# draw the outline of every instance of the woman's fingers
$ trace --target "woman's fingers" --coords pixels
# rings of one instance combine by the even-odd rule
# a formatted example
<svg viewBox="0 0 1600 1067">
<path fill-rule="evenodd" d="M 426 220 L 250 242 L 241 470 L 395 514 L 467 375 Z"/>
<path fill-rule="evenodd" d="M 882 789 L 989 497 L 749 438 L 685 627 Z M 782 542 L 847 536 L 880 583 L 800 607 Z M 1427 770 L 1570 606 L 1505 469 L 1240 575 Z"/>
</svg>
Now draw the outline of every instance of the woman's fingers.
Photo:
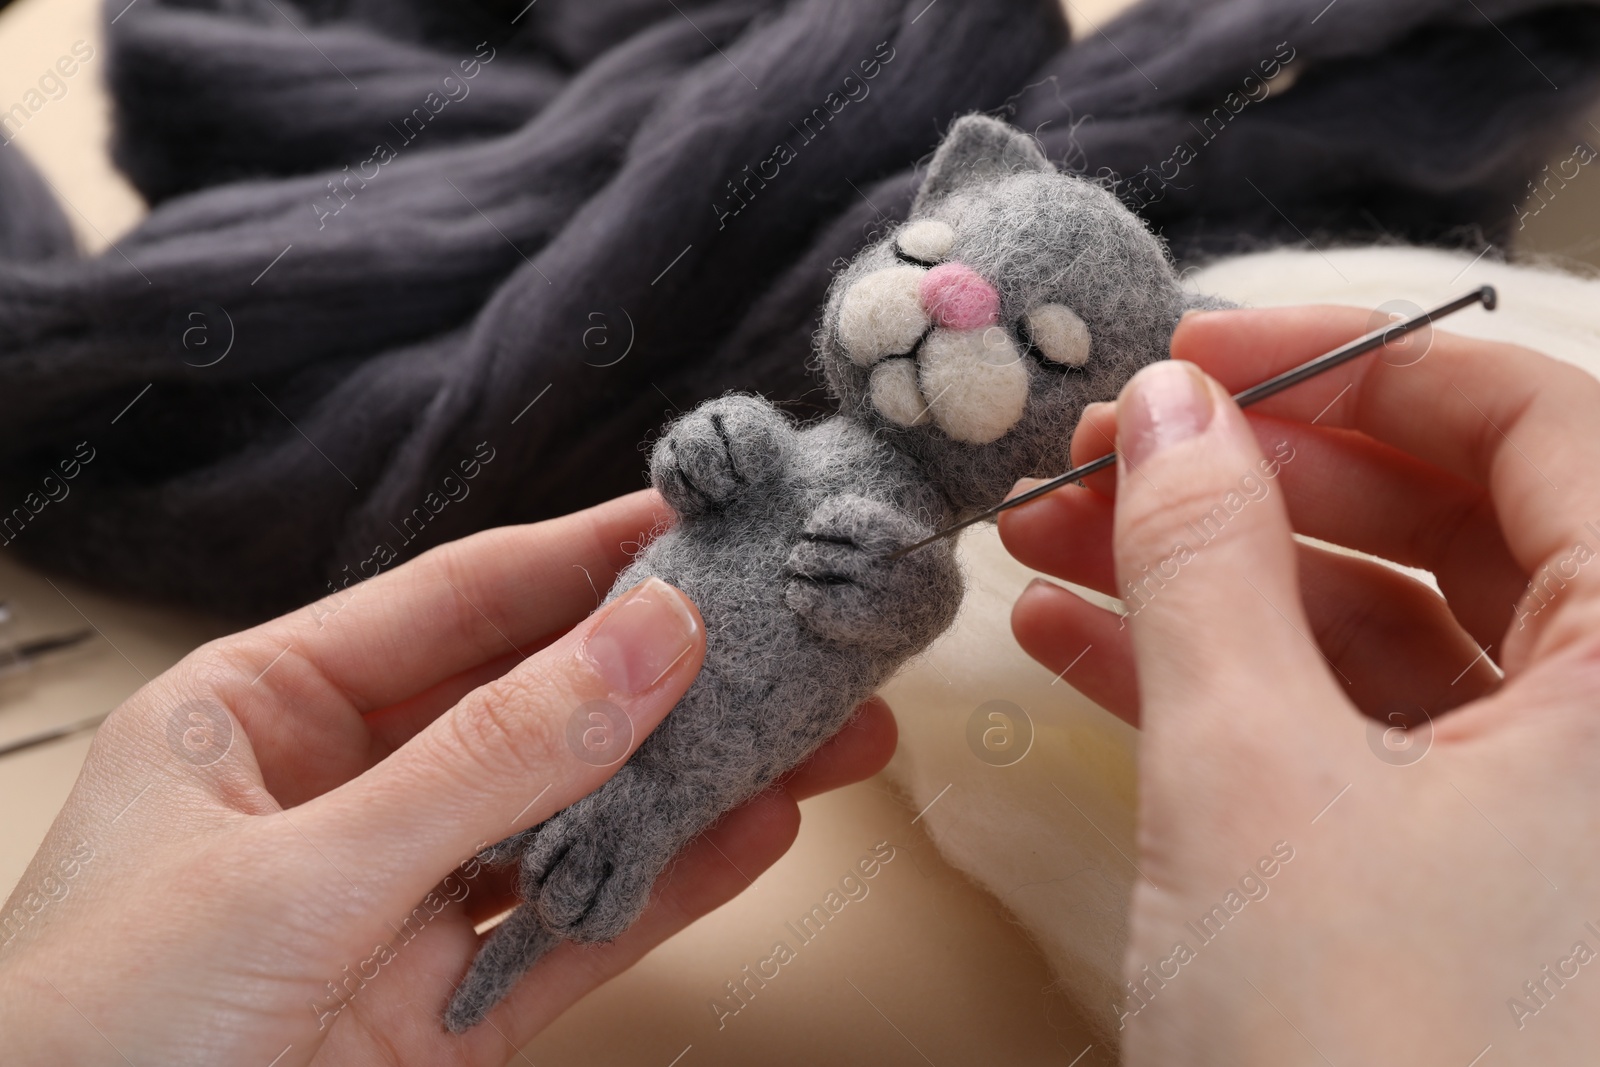
<svg viewBox="0 0 1600 1067">
<path fill-rule="evenodd" d="M 505 675 L 526 657 L 520 653 L 509 653 L 454 675 L 397 704 L 365 714 L 364 719 L 372 741 L 366 767 L 381 761 L 473 691 Z M 529 648 L 528 656 L 546 647 L 550 642 L 541 642 L 538 648 Z"/>
<path fill-rule="evenodd" d="M 1011 621 L 1013 633 L 1022 649 L 1058 678 L 1132 726 L 1139 726 L 1139 692 L 1130 633 L 1120 613 L 1096 606 L 1074 592 L 1038 578 L 1027 587 L 1013 606 Z"/>
<path fill-rule="evenodd" d="M 1360 433 L 1316 427 L 1263 416 L 1250 419 L 1260 440 L 1288 450 L 1277 481 L 1286 498 L 1293 527 L 1303 534 L 1433 573 L 1456 619 L 1482 646 L 1498 648 L 1528 579 L 1507 548 L 1489 493 L 1480 487 Z"/>
<path fill-rule="evenodd" d="M 371 737 L 359 714 L 404 702 L 490 661 L 527 655 L 588 615 L 647 532 L 664 520 L 664 512 L 656 493 L 643 491 L 582 512 L 533 525 L 495 529 L 451 543 L 303 609 L 206 646 L 200 655 L 229 669 L 212 673 L 213 692 L 236 713 L 256 752 L 268 788 L 285 804 L 294 804 L 342 783 L 368 766 Z"/>
<path fill-rule="evenodd" d="M 894 752 L 898 728 L 888 706 L 881 698 L 873 697 L 862 704 L 854 718 L 838 733 L 824 743 L 806 760 L 776 782 L 775 786 L 797 801 L 867 779 L 882 770 Z M 515 868 L 504 868 L 482 875 L 495 889 L 470 906 L 469 911 L 475 921 L 487 920 L 515 903 L 514 884 L 509 873 Z M 741 867 L 747 866 L 739 856 L 730 853 L 728 857 Z M 756 803 L 770 803 L 770 797 L 763 795 Z"/>
<path fill-rule="evenodd" d="M 1498 648 L 1528 579 L 1507 548 L 1487 489 L 1358 432 L 1261 415 L 1253 409 L 1248 417 L 1264 453 L 1278 460 L 1274 477 L 1288 500 L 1291 522 L 1296 532 L 1434 573 L 1461 624 L 1483 645 Z M 1093 437 L 1116 425 L 1114 405 L 1094 405 L 1077 440 Z M 1098 491 L 1115 492 L 1114 481 L 1095 483 Z"/>
<path fill-rule="evenodd" d="M 1142 369 L 1118 400 L 1119 491 L 1113 540 L 1118 583 L 1130 616 L 1146 727 L 1186 731 L 1218 728 L 1223 719 L 1255 732 L 1290 726 L 1291 709 L 1309 686 L 1321 695 L 1328 687 L 1331 672 L 1312 641 L 1299 595 L 1294 544 L 1281 496 L 1269 494 L 1255 500 L 1243 487 L 1267 464 L 1241 412 L 1223 390 L 1191 364 L 1168 360 Z M 1152 721 L 1152 715 L 1176 716 L 1173 722 Z M 1234 664 L 1232 671 L 1217 671 L 1216 663 Z"/>
<path fill-rule="evenodd" d="M 1112 548 L 1116 505 L 1112 497 L 1077 485 L 1068 485 L 1002 513 L 998 522 L 1002 543 L 1011 555 L 1026 566 L 1112 596 L 1118 595 Z M 1018 490 L 1026 489 L 1028 483 L 1019 483 Z"/>
<path fill-rule="evenodd" d="M 613 942 L 596 945 L 563 944 L 554 950 L 488 1015 L 484 1024 L 465 1035 L 465 1040 L 480 1040 L 478 1033 L 493 1024 L 517 1047 L 525 1043 L 589 991 L 632 966 L 651 949 L 748 888 L 752 880 L 783 856 L 799 831 L 800 813 L 792 797 L 775 786 L 729 814 L 690 844 L 655 885 L 649 906 L 637 922 Z"/>
<path fill-rule="evenodd" d="M 798 801 L 865 779 L 882 770 L 894 753 L 898 734 L 897 725 L 887 703 L 878 697 L 872 697 L 861 705 L 856 714 L 839 732 L 823 744 L 806 760 L 779 779 L 777 784 Z"/>
<path fill-rule="evenodd" d="M 1585 560 L 1595 555 L 1597 536 L 1589 527 L 1600 515 L 1600 436 L 1594 432 L 1594 412 L 1600 409 L 1600 382 L 1581 370 L 1525 349 L 1435 331 L 1424 356 L 1389 363 L 1380 353 L 1353 362 L 1264 402 L 1258 410 L 1280 417 L 1354 429 L 1488 489 L 1512 556 L 1537 587 L 1545 569 L 1565 566 L 1560 588 L 1568 604 L 1600 598 L 1600 572 L 1572 562 L 1577 545 L 1586 546 Z M 1364 332 L 1371 318 L 1365 311 L 1337 308 L 1288 308 L 1199 314 L 1186 317 L 1173 338 L 1174 356 L 1198 362 L 1233 388 L 1248 385 Z M 1534 634 L 1575 613 L 1548 611 L 1531 620 Z M 1582 625 L 1562 630 L 1566 636 L 1580 636 Z"/>
<path fill-rule="evenodd" d="M 1364 435 L 1252 414 L 1247 417 L 1270 466 L 1242 487 L 1248 494 L 1283 493 L 1295 532 L 1434 573 L 1461 625 L 1483 646 L 1497 651 L 1527 581 L 1505 544 L 1486 490 Z M 1070 486 L 1004 514 L 999 525 L 1006 547 L 1025 564 L 1102 592 L 1113 593 L 1111 558 L 1111 501 L 1099 492 Z M 1084 422 L 1114 432 L 1115 405 L 1096 406 Z"/>
<path fill-rule="evenodd" d="M 339 1023 L 320 1052 L 332 1063 L 357 1062 L 353 1058 L 376 1032 L 393 1051 L 393 1063 L 502 1063 L 590 991 L 634 965 L 651 949 L 734 897 L 787 851 L 799 830 L 800 815 L 794 799 L 775 786 L 730 813 L 689 845 L 655 885 L 648 907 L 637 922 L 614 941 L 601 944 L 563 943 L 543 958 L 481 1024 L 460 1035 L 447 1034 L 440 1020 L 454 988 L 482 943 L 458 912 L 450 908 L 427 924 L 415 941 L 401 945 L 377 979 L 353 997 L 325 996 L 311 1005 Z M 471 881 L 463 905 L 471 914 L 493 898 L 507 904 L 499 874 L 483 868 Z"/>
<path fill-rule="evenodd" d="M 787 851 L 798 832 L 800 817 L 795 800 L 774 786 L 731 813 L 690 844 L 655 885 L 648 908 L 629 930 L 612 942 L 597 944 L 564 943 L 548 953 L 481 1023 L 460 1036 L 447 1033 L 440 1020 L 452 992 L 482 943 L 456 910 L 445 910 L 414 941 L 401 946 L 376 980 L 353 997 L 329 995 L 311 1005 L 339 1023 L 320 1052 L 331 1063 L 357 1062 L 356 1056 L 370 1045 L 370 1034 L 381 1034 L 396 1064 L 502 1063 L 590 991 L 631 967 L 654 947 L 737 895 Z M 492 871 L 480 870 L 462 904 L 470 912 L 479 893 L 485 901 L 500 894 L 504 884 Z"/>
<path fill-rule="evenodd" d="M 431 550 L 414 561 L 353 588 L 342 602 L 324 602 L 261 627 L 267 636 L 305 644 L 305 656 L 324 678 L 364 711 L 390 705 L 456 673 L 509 652 L 527 655 L 529 644 L 565 630 L 592 611 L 616 574 L 667 513 L 656 493 L 644 490 L 574 514 L 536 524 L 492 529 Z"/>
<path fill-rule="evenodd" d="M 1491 661 L 1454 618 L 1444 600 L 1423 583 L 1384 564 L 1302 544 L 1299 551 L 1302 593 L 1313 638 L 1343 685 L 1344 697 L 1371 717 L 1386 721 L 1396 712 L 1421 722 L 1421 713 L 1435 717 L 1497 688 L 1500 678 Z"/>
<path fill-rule="evenodd" d="M 438 876 L 478 849 L 542 821 L 603 784 L 679 700 L 699 670 L 705 647 L 704 627 L 695 608 L 679 590 L 650 578 L 508 673 L 473 691 L 385 760 L 348 783 L 301 806 L 293 813 L 295 823 L 340 870 L 364 870 L 385 899 L 399 906 L 422 896 Z M 426 800 L 427 817 L 419 815 L 418 801 Z"/>
<path fill-rule="evenodd" d="M 1387 721 L 1392 714 L 1408 715 L 1411 722 L 1434 717 L 1497 688 L 1500 676 L 1472 639 L 1454 620 L 1443 602 L 1430 588 L 1382 564 L 1312 546 L 1298 545 L 1298 561 L 1301 589 L 1311 636 L 1343 684 L 1346 697 L 1368 716 Z M 1088 602 L 1072 591 L 1040 580 L 1026 588 L 1013 608 L 1012 627 L 1020 646 L 1049 670 L 1064 673 L 1063 680 L 1131 724 L 1138 725 L 1138 688 L 1129 633 L 1120 616 Z"/>
</svg>

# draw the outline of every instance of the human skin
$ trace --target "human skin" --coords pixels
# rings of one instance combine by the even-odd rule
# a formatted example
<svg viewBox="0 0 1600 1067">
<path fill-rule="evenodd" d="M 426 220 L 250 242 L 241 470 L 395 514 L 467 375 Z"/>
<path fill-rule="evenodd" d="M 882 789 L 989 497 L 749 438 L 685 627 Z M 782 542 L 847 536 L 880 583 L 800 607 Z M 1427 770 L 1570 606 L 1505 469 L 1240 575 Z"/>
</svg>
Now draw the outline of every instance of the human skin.
<svg viewBox="0 0 1600 1067">
<path fill-rule="evenodd" d="M 1102 1008 L 1121 1025 L 1128 1064 L 1590 1064 L 1600 1022 L 1600 774 L 1600 565 L 1600 386 L 1586 373 L 1523 349 L 1437 333 L 1425 354 L 1368 356 L 1241 413 L 1228 395 L 1367 331 L 1368 313 L 1334 307 L 1194 313 L 1176 331 L 1171 362 L 1143 370 L 1115 402 L 1088 411 L 1074 438 L 1075 462 L 1119 447 L 1119 470 L 1009 512 L 1000 524 L 1005 544 L 1023 563 L 1114 597 L 1165 564 L 1133 597 L 1127 619 L 1051 582 L 1035 582 L 1014 605 L 1013 632 L 1035 658 L 1067 680 L 1142 730 L 1135 882 L 1124 976 L 1141 994 Z M 1194 926 L 1281 843 L 1293 857 L 1249 884 L 1267 888 L 1200 938 Z M 1254 471 L 1265 484 L 1204 543 L 1190 527 Z M 1444 596 L 1387 567 L 1291 540 L 1291 531 L 1433 572 Z M 1294 458 L 1265 480 L 1258 463 L 1287 444 Z M 1413 730 L 1395 734 L 1391 713 L 1417 707 Z"/>
<path fill-rule="evenodd" d="M 797 799 L 871 776 L 892 754 L 896 733 L 888 709 L 875 699 L 807 762 L 697 838 L 656 886 L 648 911 L 630 931 L 607 945 L 561 947 L 472 1033 L 448 1035 L 439 1017 L 481 941 L 473 927 L 514 904 L 509 875 L 469 861 L 479 847 L 544 820 L 600 785 L 676 703 L 699 669 L 705 638 L 695 607 L 672 587 L 655 581 L 590 614 L 636 544 L 670 517 L 656 494 L 645 491 L 559 520 L 489 531 L 436 549 L 332 599 L 202 647 L 128 699 L 101 727 L 73 792 L 0 918 L 12 917 L 0 955 L 0 1024 L 9 1064 L 500 1064 L 566 1008 L 695 919 L 728 900 L 786 851 L 798 829 Z M 567 731 L 575 709 L 593 699 L 611 699 L 632 723 L 632 738 L 607 766 L 578 756 Z"/>
</svg>

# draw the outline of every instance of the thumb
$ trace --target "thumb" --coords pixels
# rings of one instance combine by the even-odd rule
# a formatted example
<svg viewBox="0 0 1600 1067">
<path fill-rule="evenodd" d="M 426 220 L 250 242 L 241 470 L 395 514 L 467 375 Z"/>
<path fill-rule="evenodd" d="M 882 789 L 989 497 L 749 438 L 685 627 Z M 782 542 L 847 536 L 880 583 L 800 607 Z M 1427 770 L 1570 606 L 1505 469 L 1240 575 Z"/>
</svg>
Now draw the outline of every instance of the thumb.
<svg viewBox="0 0 1600 1067">
<path fill-rule="evenodd" d="M 1294 451 L 1286 446 L 1267 459 L 1239 408 L 1221 386 L 1188 362 L 1162 361 L 1140 371 L 1125 388 L 1117 403 L 1118 482 L 1114 545 L 1118 586 L 1129 615 L 1147 731 L 1273 730 L 1292 717 L 1301 729 L 1308 684 L 1326 690 L 1329 667 L 1314 642 L 1298 591 L 1295 551 L 1285 504 L 1275 479 Z"/>
<path fill-rule="evenodd" d="M 593 791 L 611 777 L 684 694 L 700 669 L 705 649 L 704 627 L 697 609 L 679 589 L 651 577 L 595 612 L 586 621 L 494 681 L 473 691 L 386 759 L 357 778 L 289 813 L 297 826 L 341 872 L 361 872 L 383 897 L 408 908 L 445 874 L 481 848 L 541 822 Z"/>
</svg>

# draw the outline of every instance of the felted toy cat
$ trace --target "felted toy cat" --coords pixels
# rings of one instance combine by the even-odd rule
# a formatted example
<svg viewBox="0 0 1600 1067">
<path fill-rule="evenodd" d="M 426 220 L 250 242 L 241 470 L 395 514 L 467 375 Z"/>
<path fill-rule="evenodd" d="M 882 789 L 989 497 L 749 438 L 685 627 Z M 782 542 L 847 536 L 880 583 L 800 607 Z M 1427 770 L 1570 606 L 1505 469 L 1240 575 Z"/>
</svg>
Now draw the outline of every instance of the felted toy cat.
<svg viewBox="0 0 1600 1067">
<path fill-rule="evenodd" d="M 492 933 L 446 1011 L 446 1024 L 458 1033 L 478 1022 L 538 958 L 565 938 L 590 943 L 616 938 L 641 914 L 657 876 L 691 838 L 804 759 L 845 724 L 859 703 L 954 622 L 964 589 L 951 541 L 941 541 L 892 562 L 885 555 L 1001 500 L 1019 477 L 1056 475 L 1068 467 L 1070 434 L 1087 403 L 1114 398 L 1137 368 L 1166 356 L 1177 319 L 1195 301 L 1183 294 L 1163 246 L 1106 188 L 1056 171 L 1031 138 L 992 118 L 960 118 L 936 151 L 907 222 L 858 255 L 832 284 L 816 349 L 840 413 L 801 427 L 760 397 L 736 394 L 709 401 L 671 424 L 652 450 L 651 480 L 677 515 L 677 524 L 646 547 L 617 579 L 611 598 L 653 575 L 682 589 L 699 606 L 708 636 L 704 667 L 682 700 L 608 782 L 559 814 L 489 850 L 491 861 L 520 863 L 521 906 Z"/>
</svg>

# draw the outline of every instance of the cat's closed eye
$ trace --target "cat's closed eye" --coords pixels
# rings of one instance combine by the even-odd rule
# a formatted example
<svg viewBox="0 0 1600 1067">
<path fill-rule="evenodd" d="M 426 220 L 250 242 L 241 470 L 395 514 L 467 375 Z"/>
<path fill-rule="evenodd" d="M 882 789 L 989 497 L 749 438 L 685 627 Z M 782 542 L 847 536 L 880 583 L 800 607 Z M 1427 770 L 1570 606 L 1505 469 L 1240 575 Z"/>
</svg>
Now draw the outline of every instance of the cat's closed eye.
<svg viewBox="0 0 1600 1067">
<path fill-rule="evenodd" d="M 944 261 L 954 246 L 955 233 L 949 225 L 938 220 L 926 219 L 914 222 L 904 227 L 896 237 L 896 250 L 898 257 L 905 261 L 923 266 L 932 266 Z"/>
<path fill-rule="evenodd" d="M 1047 361 L 1069 367 L 1082 367 L 1089 358 L 1092 340 L 1087 324 L 1071 309 L 1059 303 L 1048 303 L 1034 309 L 1025 318 L 1026 339 Z"/>
</svg>

